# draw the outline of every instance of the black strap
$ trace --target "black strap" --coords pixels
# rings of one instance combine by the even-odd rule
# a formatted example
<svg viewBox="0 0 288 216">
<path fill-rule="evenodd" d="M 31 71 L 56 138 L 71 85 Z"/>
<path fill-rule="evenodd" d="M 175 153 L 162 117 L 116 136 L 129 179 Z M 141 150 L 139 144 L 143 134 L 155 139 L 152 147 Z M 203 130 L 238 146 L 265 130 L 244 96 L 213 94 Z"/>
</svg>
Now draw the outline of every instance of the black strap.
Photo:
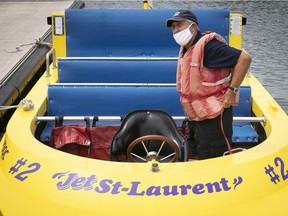
<svg viewBox="0 0 288 216">
<path fill-rule="evenodd" d="M 181 125 L 182 131 L 182 133 L 185 137 L 186 129 L 188 126 L 188 122 L 190 121 L 186 118 L 185 118 L 182 123 L 182 127 Z"/>
<path fill-rule="evenodd" d="M 100 120 L 99 119 L 98 116 L 94 116 L 93 118 L 92 127 L 96 127 L 96 122 Z"/>
<path fill-rule="evenodd" d="M 89 128 L 90 126 L 90 118 L 88 117 L 84 117 L 84 121 L 86 122 L 86 127 Z"/>
<path fill-rule="evenodd" d="M 64 117 L 62 116 L 56 116 L 55 119 L 55 125 L 56 127 L 60 127 L 63 126 L 63 121 Z"/>
</svg>

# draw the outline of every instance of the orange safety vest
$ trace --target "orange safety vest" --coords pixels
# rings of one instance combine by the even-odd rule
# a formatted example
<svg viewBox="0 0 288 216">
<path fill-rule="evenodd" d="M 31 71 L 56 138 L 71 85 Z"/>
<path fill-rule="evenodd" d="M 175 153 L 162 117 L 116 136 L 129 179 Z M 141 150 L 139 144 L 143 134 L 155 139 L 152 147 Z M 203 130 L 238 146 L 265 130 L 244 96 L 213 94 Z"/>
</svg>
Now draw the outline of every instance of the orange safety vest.
<svg viewBox="0 0 288 216">
<path fill-rule="evenodd" d="M 224 108 L 223 102 L 224 94 L 227 90 L 232 76 L 231 69 L 227 68 L 208 68 L 203 65 L 205 45 L 214 38 L 224 43 L 227 43 L 221 36 L 215 33 L 207 32 L 197 43 L 187 50 L 187 51 L 183 56 L 182 52 L 184 47 L 180 48 L 177 70 L 177 89 L 180 94 L 180 101 L 183 108 L 184 112 L 189 119 L 198 121 L 215 118 L 223 112 Z"/>
</svg>

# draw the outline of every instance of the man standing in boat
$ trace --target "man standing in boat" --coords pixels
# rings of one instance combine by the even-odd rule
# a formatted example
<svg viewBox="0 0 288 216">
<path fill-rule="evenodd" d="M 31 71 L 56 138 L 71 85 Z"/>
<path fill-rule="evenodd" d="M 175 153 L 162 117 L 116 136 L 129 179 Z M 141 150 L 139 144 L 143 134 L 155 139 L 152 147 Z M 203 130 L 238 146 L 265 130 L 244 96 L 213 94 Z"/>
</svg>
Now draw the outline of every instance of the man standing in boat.
<svg viewBox="0 0 288 216">
<path fill-rule="evenodd" d="M 166 26 L 171 27 L 174 39 L 181 46 L 179 54 L 177 70 L 177 89 L 180 94 L 180 101 L 183 108 L 184 112 L 190 121 L 189 134 L 189 138 L 193 140 L 195 138 L 195 143 L 197 143 L 197 151 L 199 159 L 206 159 L 221 156 L 227 151 L 229 146 L 232 141 L 232 135 L 233 131 L 232 124 L 233 119 L 232 106 L 238 105 L 238 94 L 239 88 L 250 66 L 252 59 L 245 51 L 230 47 L 222 37 L 216 33 L 210 32 L 201 33 L 198 26 L 198 21 L 196 15 L 192 12 L 188 10 L 179 10 L 171 18 L 166 21 Z"/>
</svg>

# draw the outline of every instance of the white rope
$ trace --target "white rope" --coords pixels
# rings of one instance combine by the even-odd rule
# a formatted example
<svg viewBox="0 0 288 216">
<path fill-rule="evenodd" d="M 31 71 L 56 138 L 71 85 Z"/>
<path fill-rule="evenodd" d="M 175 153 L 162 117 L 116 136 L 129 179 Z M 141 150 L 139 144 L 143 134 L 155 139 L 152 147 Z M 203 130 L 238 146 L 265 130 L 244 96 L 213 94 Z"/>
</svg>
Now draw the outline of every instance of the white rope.
<svg viewBox="0 0 288 216">
<path fill-rule="evenodd" d="M 5 52 L 10 53 L 17 53 L 22 51 L 21 47 L 33 45 L 45 45 L 49 47 L 50 48 L 52 48 L 52 44 L 51 43 L 47 43 L 42 41 L 39 40 L 41 39 L 35 39 L 35 42 L 32 43 L 22 44 L 16 47 L 15 50 L 8 50 L 4 49 Z"/>
<path fill-rule="evenodd" d="M 34 109 L 34 105 L 32 101 L 33 100 L 27 99 L 23 99 L 23 101 L 22 99 L 18 105 L 6 106 L 0 106 L 0 111 L 3 110 L 13 109 L 16 108 L 20 107 L 21 108 L 25 111 L 33 110 Z"/>
<path fill-rule="evenodd" d="M 241 151 L 245 151 L 248 149 L 242 148 L 233 148 L 235 149 L 231 149 L 232 154 L 234 153 L 243 152 Z M 223 153 L 223 156 L 229 155 L 230 153 L 231 152 L 227 151 Z"/>
</svg>

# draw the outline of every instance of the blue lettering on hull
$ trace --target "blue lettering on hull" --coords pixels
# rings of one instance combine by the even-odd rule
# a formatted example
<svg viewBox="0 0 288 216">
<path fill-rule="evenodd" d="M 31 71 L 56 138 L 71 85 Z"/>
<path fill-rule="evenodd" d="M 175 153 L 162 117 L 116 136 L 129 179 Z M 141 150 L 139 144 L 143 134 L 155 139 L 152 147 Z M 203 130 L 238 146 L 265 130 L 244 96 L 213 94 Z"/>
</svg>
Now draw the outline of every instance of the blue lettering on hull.
<svg viewBox="0 0 288 216">
<path fill-rule="evenodd" d="M 129 185 L 124 185 L 119 181 L 114 181 L 111 179 L 105 179 L 99 180 L 95 174 L 88 177 L 81 177 L 76 173 L 72 173 L 68 172 L 57 173 L 53 175 L 52 179 L 59 179 L 56 185 L 59 190 L 66 190 L 70 189 L 75 190 L 86 190 L 84 191 L 92 190 L 99 194 L 108 194 L 115 195 L 124 193 L 128 196 L 183 196 L 192 194 L 197 195 L 208 193 L 216 193 L 234 190 L 241 184 L 243 183 L 243 178 L 239 176 L 235 178 L 231 181 L 223 177 L 218 181 L 214 182 L 200 183 L 193 185 L 189 184 L 181 185 L 152 185 L 145 189 L 140 181 L 131 181 Z"/>
</svg>

